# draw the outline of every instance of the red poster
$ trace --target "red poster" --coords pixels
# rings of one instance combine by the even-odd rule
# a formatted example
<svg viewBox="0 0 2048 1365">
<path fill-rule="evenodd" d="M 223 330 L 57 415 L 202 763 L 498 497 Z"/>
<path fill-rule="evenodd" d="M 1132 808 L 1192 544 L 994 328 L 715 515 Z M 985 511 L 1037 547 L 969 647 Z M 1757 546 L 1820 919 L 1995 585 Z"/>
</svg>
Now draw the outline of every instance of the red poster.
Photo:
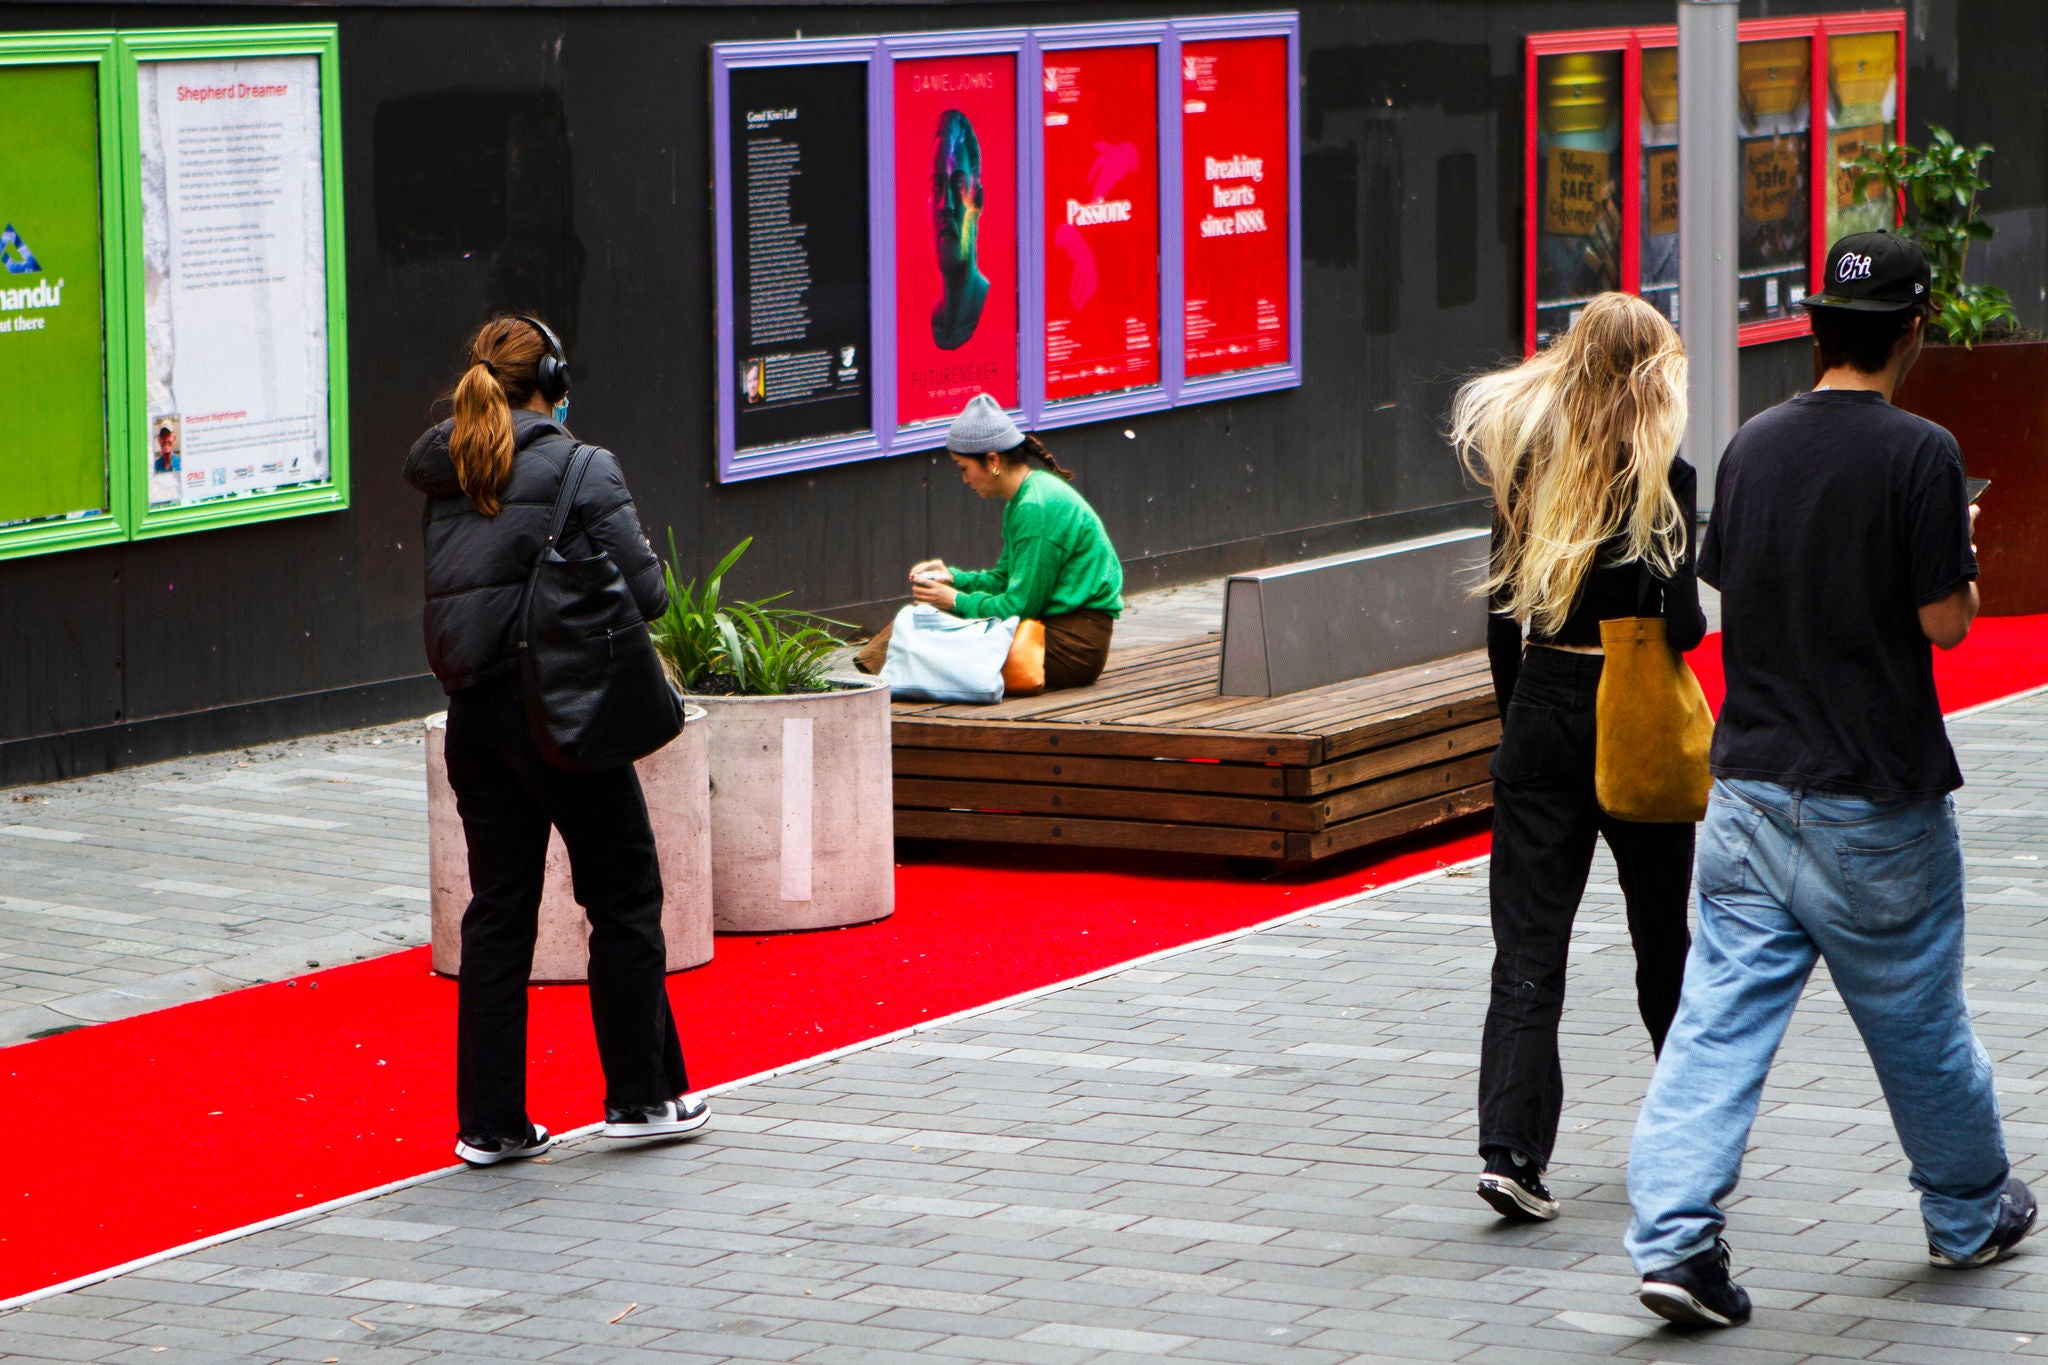
<svg viewBox="0 0 2048 1365">
<path fill-rule="evenodd" d="M 1042 72 L 1045 205 L 1045 352 L 1048 398 L 1058 400 L 1160 383 L 1157 50 L 1149 45 L 1046 52 Z"/>
<path fill-rule="evenodd" d="M 954 415 L 975 393 L 988 392 L 1007 408 L 1018 407 L 1018 202 L 1016 57 L 1010 53 L 909 59 L 895 63 L 895 181 L 898 419 L 901 424 Z"/>
<path fill-rule="evenodd" d="M 1182 50 L 1185 307 L 1185 373 L 1189 378 L 1287 362 L 1289 320 L 1289 85 L 1287 40 L 1280 36 L 1187 43 Z"/>
</svg>

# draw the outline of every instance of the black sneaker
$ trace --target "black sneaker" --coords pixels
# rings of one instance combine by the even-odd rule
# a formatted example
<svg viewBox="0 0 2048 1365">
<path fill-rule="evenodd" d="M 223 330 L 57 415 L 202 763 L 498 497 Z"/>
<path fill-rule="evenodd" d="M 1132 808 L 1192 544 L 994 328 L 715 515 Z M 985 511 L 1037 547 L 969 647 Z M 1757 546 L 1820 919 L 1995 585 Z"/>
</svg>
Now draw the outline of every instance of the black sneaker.
<svg viewBox="0 0 2048 1365">
<path fill-rule="evenodd" d="M 1748 1293 L 1731 1280 L 1729 1269 L 1730 1252 L 1726 1242 L 1717 1238 L 1713 1246 L 1667 1269 L 1645 1275 L 1638 1290 L 1639 1300 L 1650 1310 L 1669 1321 L 1684 1326 L 1724 1328 L 1749 1322 L 1752 1310 Z"/>
<path fill-rule="evenodd" d="M 1928 1254 L 1931 1264 L 1947 1268 L 1973 1268 L 1993 1263 L 2009 1255 L 2033 1228 L 2038 1210 L 2036 1201 L 2027 1185 L 2016 1177 L 2011 1177 L 2000 1194 L 1998 1213 L 1990 1236 L 1978 1250 L 1965 1257 L 1951 1257 L 1929 1244 Z"/>
<path fill-rule="evenodd" d="M 531 1124 L 524 1138 L 463 1135 L 458 1137 L 454 1152 L 460 1159 L 473 1166 L 486 1166 L 505 1161 L 536 1157 L 550 1150 L 554 1142 L 553 1136 L 543 1126 Z"/>
<path fill-rule="evenodd" d="M 1501 1215 L 1510 1219 L 1548 1221 L 1558 1217 L 1559 1204 L 1540 1179 L 1539 1169 L 1532 1160 L 1508 1149 L 1489 1148 L 1484 1172 L 1477 1185 L 1477 1193 Z"/>
<path fill-rule="evenodd" d="M 684 1135 L 699 1130 L 708 1123 L 708 1103 L 700 1097 L 686 1095 L 651 1106 L 607 1107 L 602 1134 L 608 1138 L 640 1138 Z"/>
</svg>

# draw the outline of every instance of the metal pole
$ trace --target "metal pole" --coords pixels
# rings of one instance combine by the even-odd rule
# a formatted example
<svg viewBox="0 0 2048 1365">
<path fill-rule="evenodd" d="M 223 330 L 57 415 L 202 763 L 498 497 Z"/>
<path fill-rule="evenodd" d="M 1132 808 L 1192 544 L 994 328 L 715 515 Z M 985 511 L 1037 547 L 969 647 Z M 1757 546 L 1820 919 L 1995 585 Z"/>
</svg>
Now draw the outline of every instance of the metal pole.
<svg viewBox="0 0 2048 1365">
<path fill-rule="evenodd" d="M 1737 319 L 1738 206 L 1741 195 L 1738 164 L 1738 0 L 1678 0 L 1680 238 L 1679 325 L 1690 363 L 1689 415 L 1682 451 L 1698 471 L 1701 511 L 1711 507 L 1718 458 L 1739 425 Z"/>
</svg>

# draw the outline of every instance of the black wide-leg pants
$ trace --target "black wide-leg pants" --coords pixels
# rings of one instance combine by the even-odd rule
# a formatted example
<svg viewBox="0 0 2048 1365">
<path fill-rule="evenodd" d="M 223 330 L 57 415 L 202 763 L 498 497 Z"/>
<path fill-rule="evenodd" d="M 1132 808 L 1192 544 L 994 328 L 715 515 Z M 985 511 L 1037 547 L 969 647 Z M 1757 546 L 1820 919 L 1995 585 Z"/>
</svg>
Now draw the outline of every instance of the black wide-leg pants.
<svg viewBox="0 0 2048 1365">
<path fill-rule="evenodd" d="M 527 1131 L 526 1086 L 527 990 L 535 945 L 550 827 L 560 829 L 570 861 L 575 895 L 589 917 L 589 1001 L 609 1106 L 656 1105 L 689 1089 L 678 1033 L 666 993 L 662 886 L 654 837 L 637 775 L 631 766 L 585 774 L 569 774 L 546 765 L 528 734 L 522 685 L 516 675 L 456 693 L 450 699 L 446 741 L 448 775 L 465 831 L 472 896 L 461 923 L 457 1055 L 458 1132 L 465 1137 L 523 1137 Z"/>
<path fill-rule="evenodd" d="M 1678 1004 L 1689 941 L 1687 917 L 1695 827 L 1692 823 L 1650 824 L 1617 820 L 1601 812 L 1594 797 L 1595 701 L 1603 657 L 1531 645 L 1519 672 L 1491 768 L 1494 786 L 1490 905 L 1496 951 L 1482 1045 L 1478 1113 L 1479 1147 L 1507 1147 L 1547 1164 L 1555 1141 L 1564 1096 L 1557 1040 L 1572 926 L 1589 874 L 1596 836 L 1605 838 L 1616 863 L 1636 959 L 1637 1003 L 1654 1048 L 1660 1050 Z"/>
</svg>

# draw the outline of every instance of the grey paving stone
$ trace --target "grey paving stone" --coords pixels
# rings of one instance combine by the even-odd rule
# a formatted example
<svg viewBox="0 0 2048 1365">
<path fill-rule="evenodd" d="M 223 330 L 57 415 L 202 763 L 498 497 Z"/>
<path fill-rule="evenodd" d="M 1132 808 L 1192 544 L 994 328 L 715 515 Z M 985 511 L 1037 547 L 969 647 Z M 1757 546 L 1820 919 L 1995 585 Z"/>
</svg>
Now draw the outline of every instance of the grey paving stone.
<svg viewBox="0 0 2048 1365">
<path fill-rule="evenodd" d="M 1569 1204 L 1559 1224 L 1507 1228 L 1472 1198 L 1472 1070 L 1489 956 L 1484 868 L 1332 906 L 1268 931 L 1178 955 L 729 1093 L 709 1134 L 691 1146 L 628 1155 L 572 1143 L 551 1166 L 458 1175 L 0 1315 L 0 1354 L 45 1359 L 207 1359 L 236 1342 L 275 1358 L 475 1359 L 1001 1360 L 1037 1365 L 1126 1360 L 1662 1360 L 1677 1362 L 1955 1359 L 2047 1354 L 2048 1286 L 2026 1255 L 1983 1272 L 1938 1278 L 1923 1265 L 1914 1196 L 1862 1047 L 1823 971 L 1810 984 L 1765 1095 L 1730 1234 L 1759 1311 L 1754 1326 L 1716 1338 L 1674 1335 L 1640 1310 L 1620 1247 L 1628 1134 L 1649 1068 L 1612 868 L 1602 857 L 1582 915 L 1562 1045 L 1569 1098 L 1552 1182 Z M 88 943 L 222 942 L 228 924 L 340 923 L 380 898 L 345 861 L 316 859 L 319 832 L 272 825 L 269 857 L 298 860 L 298 886 L 227 837 L 188 845 L 154 830 L 123 837 L 113 800 L 52 800 L 49 829 L 92 831 L 90 843 L 17 840 L 45 883 L 20 897 L 118 914 L 146 895 L 164 923 L 79 923 L 87 936 L 20 928 L 46 955 L 0 986 L 90 977 Z M 1956 726 L 1971 784 L 1959 795 L 1972 876 L 1971 998 L 1999 1076 L 2018 1168 L 2030 1173 L 2048 1139 L 2048 1011 L 2030 995 L 2048 948 L 2048 697 L 2013 703 Z M 417 757 L 366 744 L 262 768 L 187 764 L 176 793 L 153 788 L 121 799 L 388 824 L 419 815 L 350 773 L 409 784 Z M 143 880 L 241 889 L 231 896 L 137 889 Z M 2025 819 L 1973 815 L 2028 803 Z"/>
</svg>

